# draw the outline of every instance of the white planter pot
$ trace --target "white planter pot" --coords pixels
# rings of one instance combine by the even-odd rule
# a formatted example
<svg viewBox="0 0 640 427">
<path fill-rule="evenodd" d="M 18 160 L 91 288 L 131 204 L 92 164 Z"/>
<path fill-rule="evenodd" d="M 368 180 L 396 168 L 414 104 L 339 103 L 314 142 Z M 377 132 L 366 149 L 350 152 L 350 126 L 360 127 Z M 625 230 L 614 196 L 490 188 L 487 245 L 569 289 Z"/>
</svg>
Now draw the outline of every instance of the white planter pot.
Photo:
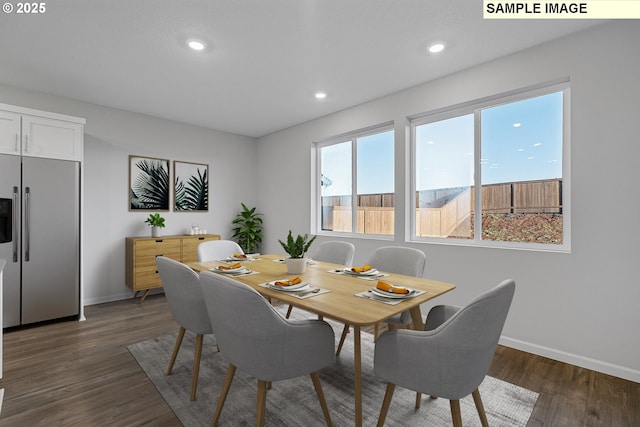
<svg viewBox="0 0 640 427">
<path fill-rule="evenodd" d="M 290 274 L 296 274 L 296 275 L 304 273 L 306 268 L 307 260 L 306 258 L 286 258 L 285 263 L 287 267 L 287 272 Z"/>
<path fill-rule="evenodd" d="M 161 237 L 162 235 L 161 231 L 161 227 L 153 226 L 151 228 L 151 236 L 155 238 L 156 237 Z"/>
</svg>

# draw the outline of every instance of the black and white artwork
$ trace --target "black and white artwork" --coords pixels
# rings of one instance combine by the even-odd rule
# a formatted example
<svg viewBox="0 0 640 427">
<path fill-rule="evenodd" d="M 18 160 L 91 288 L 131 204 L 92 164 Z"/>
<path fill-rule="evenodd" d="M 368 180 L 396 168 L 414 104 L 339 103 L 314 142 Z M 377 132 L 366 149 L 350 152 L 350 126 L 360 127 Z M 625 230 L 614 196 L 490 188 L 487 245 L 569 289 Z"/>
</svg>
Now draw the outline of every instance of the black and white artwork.
<svg viewBox="0 0 640 427">
<path fill-rule="evenodd" d="M 129 158 L 129 175 L 130 211 L 144 210 L 165 211 L 169 210 L 170 185 L 169 170 L 169 160 L 130 155 Z"/>
<path fill-rule="evenodd" d="M 208 211 L 208 165 L 188 162 L 174 161 L 174 211 Z"/>
</svg>

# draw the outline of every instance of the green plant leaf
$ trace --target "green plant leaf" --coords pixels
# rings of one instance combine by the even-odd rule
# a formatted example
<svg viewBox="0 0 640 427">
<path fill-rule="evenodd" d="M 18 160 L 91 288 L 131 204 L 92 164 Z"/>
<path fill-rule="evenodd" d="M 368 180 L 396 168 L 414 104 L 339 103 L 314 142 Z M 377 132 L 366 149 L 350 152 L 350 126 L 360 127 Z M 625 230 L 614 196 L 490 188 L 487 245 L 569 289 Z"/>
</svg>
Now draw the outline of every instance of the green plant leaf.
<svg viewBox="0 0 640 427">
<path fill-rule="evenodd" d="M 164 166 L 164 162 L 160 160 L 144 159 L 137 162 L 135 165 L 141 172 L 136 178 L 131 187 L 132 197 L 132 208 L 149 209 L 169 209 L 169 177 L 168 172 Z"/>
<path fill-rule="evenodd" d="M 262 214 L 256 212 L 256 207 L 249 208 L 243 203 L 241 203 L 242 209 L 232 221 L 232 224 L 237 225 L 232 229 L 233 233 L 232 236 L 245 252 L 248 253 L 257 251 L 259 245 L 262 241 L 263 236 L 262 233 L 263 229 L 262 225 L 263 221 L 261 217 Z"/>
<path fill-rule="evenodd" d="M 292 258 L 300 258 L 304 257 L 313 242 L 317 236 L 313 236 L 310 240 L 308 235 L 306 234 L 303 236 L 299 234 L 294 238 L 290 229 L 287 238 L 286 243 L 278 239 L 278 241 L 288 255 Z"/>
</svg>

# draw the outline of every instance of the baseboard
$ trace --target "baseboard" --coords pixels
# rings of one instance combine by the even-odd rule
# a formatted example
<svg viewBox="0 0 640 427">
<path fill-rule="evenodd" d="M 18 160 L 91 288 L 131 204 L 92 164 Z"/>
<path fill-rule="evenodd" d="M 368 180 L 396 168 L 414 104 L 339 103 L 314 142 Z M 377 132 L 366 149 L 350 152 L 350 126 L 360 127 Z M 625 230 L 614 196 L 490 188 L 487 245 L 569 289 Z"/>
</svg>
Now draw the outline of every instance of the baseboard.
<svg viewBox="0 0 640 427">
<path fill-rule="evenodd" d="M 94 298 L 84 298 L 83 302 L 85 306 L 94 305 L 111 302 L 128 299 L 132 299 L 134 293 L 128 292 L 127 293 L 105 296 Z M 164 293 L 162 288 L 151 290 L 150 295 L 154 295 L 160 293 Z"/>
<path fill-rule="evenodd" d="M 573 365 L 610 375 L 627 380 L 640 383 L 640 371 L 598 360 L 554 349 L 511 338 L 502 336 L 500 340 L 500 344 L 505 346 L 552 359 Z"/>
</svg>

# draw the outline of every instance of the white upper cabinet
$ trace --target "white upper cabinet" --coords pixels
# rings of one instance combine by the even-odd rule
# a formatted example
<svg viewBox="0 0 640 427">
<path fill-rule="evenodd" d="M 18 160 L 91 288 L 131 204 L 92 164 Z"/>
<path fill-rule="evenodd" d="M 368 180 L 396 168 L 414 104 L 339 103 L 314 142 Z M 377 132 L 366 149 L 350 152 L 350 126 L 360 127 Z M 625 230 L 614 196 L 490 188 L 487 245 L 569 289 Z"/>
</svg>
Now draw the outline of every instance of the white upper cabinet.
<svg viewBox="0 0 640 427">
<path fill-rule="evenodd" d="M 0 154 L 7 154 L 78 161 L 82 161 L 83 137 L 85 119 L 7 105 L 0 103 Z"/>
<path fill-rule="evenodd" d="M 9 154 L 14 154 L 19 155 L 21 151 L 21 143 L 20 139 L 21 131 L 21 116 L 15 113 L 4 111 L 0 111 L 0 153 Z"/>
<path fill-rule="evenodd" d="M 83 126 L 80 124 L 46 118 L 26 115 L 22 117 L 22 156 L 53 158 L 67 160 L 81 160 L 82 154 L 82 148 Z"/>
</svg>

